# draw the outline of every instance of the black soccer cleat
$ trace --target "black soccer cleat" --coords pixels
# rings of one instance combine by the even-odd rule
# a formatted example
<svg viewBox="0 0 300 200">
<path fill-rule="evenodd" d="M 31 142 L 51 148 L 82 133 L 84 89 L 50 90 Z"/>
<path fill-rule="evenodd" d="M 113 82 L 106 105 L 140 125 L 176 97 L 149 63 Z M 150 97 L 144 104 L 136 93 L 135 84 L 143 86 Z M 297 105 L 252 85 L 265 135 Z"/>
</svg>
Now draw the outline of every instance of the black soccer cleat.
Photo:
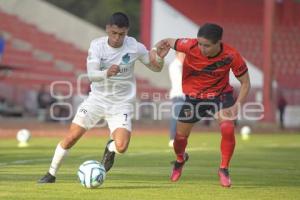
<svg viewBox="0 0 300 200">
<path fill-rule="evenodd" d="M 116 152 L 110 152 L 108 149 L 108 145 L 115 140 L 109 140 L 106 146 L 103 156 L 101 163 L 104 167 L 107 173 L 110 170 L 114 163 L 115 153 Z"/>
<path fill-rule="evenodd" d="M 47 174 L 41 178 L 38 182 L 39 183 L 55 183 L 56 179 L 56 177 L 52 175 L 48 172 L 47 173 Z"/>
</svg>

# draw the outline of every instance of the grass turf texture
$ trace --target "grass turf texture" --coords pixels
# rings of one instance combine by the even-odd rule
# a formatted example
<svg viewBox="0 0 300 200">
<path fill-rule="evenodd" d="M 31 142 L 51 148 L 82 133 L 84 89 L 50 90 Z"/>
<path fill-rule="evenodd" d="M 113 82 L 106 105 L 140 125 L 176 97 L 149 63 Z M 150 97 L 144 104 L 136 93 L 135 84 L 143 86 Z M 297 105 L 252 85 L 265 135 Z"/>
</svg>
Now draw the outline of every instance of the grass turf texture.
<svg viewBox="0 0 300 200">
<path fill-rule="evenodd" d="M 109 200 L 120 199 L 124 200 L 163 199 L 190 199 L 220 199 L 224 200 L 241 199 L 300 199 L 300 135 L 290 134 L 255 134 L 247 141 L 242 141 L 238 134 L 236 149 L 230 170 L 233 183 L 233 187 L 229 189 L 223 188 L 219 185 L 217 174 L 219 159 L 219 142 L 220 138 L 218 134 L 193 133 L 190 138 L 188 148 L 190 159 L 184 168 L 184 172 L 179 182 L 173 184 L 168 180 L 171 168 L 170 161 L 174 159 L 173 150 L 169 148 L 167 136 L 161 135 L 145 136 L 133 135 L 128 152 L 122 156 L 117 156 L 115 164 L 101 187 L 96 189 L 84 189 L 77 180 L 77 170 L 80 164 L 86 160 L 93 159 L 100 160 L 107 138 L 101 137 L 83 137 L 71 151 L 61 168 L 57 176 L 57 183 L 42 185 L 35 183 L 48 169 L 56 145 L 60 138 L 32 138 L 29 148 L 17 148 L 17 143 L 15 139 L 0 139 L 0 200 L 26 199 L 30 200 L 41 199 L 45 200 L 62 199 L 78 200 L 93 199 Z"/>
</svg>

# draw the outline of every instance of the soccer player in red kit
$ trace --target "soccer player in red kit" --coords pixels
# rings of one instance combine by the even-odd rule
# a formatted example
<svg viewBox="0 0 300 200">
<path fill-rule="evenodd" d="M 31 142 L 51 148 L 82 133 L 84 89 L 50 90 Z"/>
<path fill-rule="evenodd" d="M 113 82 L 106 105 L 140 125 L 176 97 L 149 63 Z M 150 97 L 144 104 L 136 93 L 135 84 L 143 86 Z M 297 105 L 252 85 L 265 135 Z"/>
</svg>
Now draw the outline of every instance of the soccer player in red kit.
<svg viewBox="0 0 300 200">
<path fill-rule="evenodd" d="M 205 117 L 213 117 L 218 120 L 220 127 L 222 139 L 221 140 L 221 160 L 218 172 L 220 180 L 220 184 L 225 187 L 231 187 L 231 180 L 229 174 L 229 163 L 233 154 L 235 146 L 234 124 L 238 111 L 239 105 L 244 102 L 248 94 L 250 87 L 250 83 L 247 66 L 240 54 L 232 47 L 222 42 L 223 28 L 216 24 L 206 23 L 198 30 L 197 38 L 191 39 L 187 38 L 175 39 L 170 38 L 162 40 L 155 45 L 155 47 L 167 51 L 171 48 L 177 51 L 185 53 L 186 55 L 183 65 L 183 70 L 182 83 L 183 91 L 186 96 L 185 102 L 181 109 L 179 116 L 177 120 L 176 135 L 174 142 L 174 149 L 177 157 L 171 175 L 171 181 L 178 181 L 181 175 L 183 167 L 189 157 L 185 150 L 187 145 L 189 135 L 194 124 Z M 239 95 L 235 101 L 233 97 L 233 88 L 229 82 L 229 75 L 231 69 L 232 71 L 241 84 Z"/>
</svg>

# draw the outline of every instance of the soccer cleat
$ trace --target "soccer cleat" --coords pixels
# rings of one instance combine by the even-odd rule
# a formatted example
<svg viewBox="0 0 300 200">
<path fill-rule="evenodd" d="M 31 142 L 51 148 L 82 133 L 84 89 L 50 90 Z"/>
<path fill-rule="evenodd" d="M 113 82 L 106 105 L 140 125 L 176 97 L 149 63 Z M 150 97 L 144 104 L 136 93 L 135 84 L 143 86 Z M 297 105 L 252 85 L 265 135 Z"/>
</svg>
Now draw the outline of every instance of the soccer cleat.
<svg viewBox="0 0 300 200">
<path fill-rule="evenodd" d="M 226 187 L 230 187 L 231 185 L 231 180 L 230 178 L 228 169 L 224 168 L 220 168 L 218 172 L 219 177 L 221 186 Z"/>
<path fill-rule="evenodd" d="M 39 183 L 55 183 L 56 179 L 56 177 L 52 175 L 48 172 L 47 173 L 47 174 L 41 178 L 38 182 Z"/>
<path fill-rule="evenodd" d="M 114 163 L 115 153 L 116 152 L 110 152 L 108 149 L 108 145 L 115 140 L 109 140 L 106 146 L 103 156 L 101 163 L 104 167 L 107 173 L 110 170 Z"/>
<path fill-rule="evenodd" d="M 184 155 L 184 161 L 182 162 L 175 161 L 174 164 L 174 165 L 171 176 L 170 177 L 171 181 L 174 182 L 178 181 L 181 176 L 183 167 L 186 161 L 187 162 L 189 158 L 189 156 L 186 152 Z"/>
</svg>

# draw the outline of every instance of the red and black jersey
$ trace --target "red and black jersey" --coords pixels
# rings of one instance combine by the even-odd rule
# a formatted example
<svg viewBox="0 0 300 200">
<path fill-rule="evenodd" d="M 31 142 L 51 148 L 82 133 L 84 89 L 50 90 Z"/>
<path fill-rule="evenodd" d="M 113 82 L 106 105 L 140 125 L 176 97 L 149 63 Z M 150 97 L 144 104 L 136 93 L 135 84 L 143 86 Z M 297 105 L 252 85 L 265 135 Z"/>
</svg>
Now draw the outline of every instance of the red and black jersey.
<svg viewBox="0 0 300 200">
<path fill-rule="evenodd" d="M 248 70 L 245 62 L 239 53 L 235 49 L 231 47 L 226 44 L 222 43 L 222 48 L 220 53 L 216 56 L 212 58 L 209 58 L 203 55 L 202 54 L 199 48 L 197 39 L 177 39 L 175 45 L 175 50 L 186 54 L 183 65 L 183 69 L 182 84 L 183 92 L 187 95 L 196 98 L 204 99 L 211 98 L 218 96 L 222 93 L 233 91 L 233 87 L 229 84 L 229 73 L 231 69 L 236 77 L 239 77 L 245 74 Z"/>
</svg>

